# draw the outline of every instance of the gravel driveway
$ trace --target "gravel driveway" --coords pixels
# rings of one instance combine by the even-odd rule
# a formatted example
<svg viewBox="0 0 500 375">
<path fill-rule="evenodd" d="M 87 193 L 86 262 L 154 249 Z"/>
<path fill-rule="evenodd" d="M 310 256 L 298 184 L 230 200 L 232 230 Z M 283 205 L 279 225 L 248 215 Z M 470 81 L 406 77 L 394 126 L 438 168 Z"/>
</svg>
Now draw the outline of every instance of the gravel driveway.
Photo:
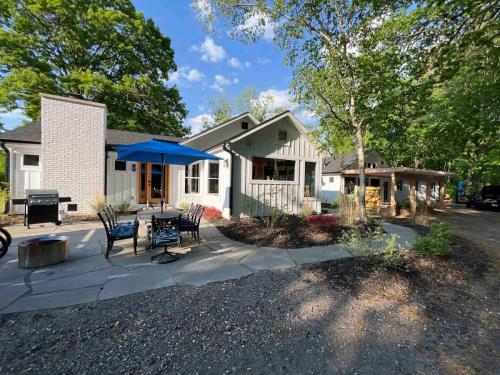
<svg viewBox="0 0 500 375">
<path fill-rule="evenodd" d="M 500 364 L 498 355 L 499 325 L 498 271 L 485 254 L 478 257 L 477 250 L 461 246 L 450 259 L 415 258 L 410 275 L 389 273 L 363 260 L 353 258 L 284 270 L 262 271 L 239 280 L 215 283 L 195 288 L 178 286 L 140 293 L 106 301 L 50 310 L 0 315 L 0 374 L 32 373 L 45 374 L 162 373 L 199 374 L 305 374 L 309 373 L 406 374 L 493 374 Z"/>
</svg>

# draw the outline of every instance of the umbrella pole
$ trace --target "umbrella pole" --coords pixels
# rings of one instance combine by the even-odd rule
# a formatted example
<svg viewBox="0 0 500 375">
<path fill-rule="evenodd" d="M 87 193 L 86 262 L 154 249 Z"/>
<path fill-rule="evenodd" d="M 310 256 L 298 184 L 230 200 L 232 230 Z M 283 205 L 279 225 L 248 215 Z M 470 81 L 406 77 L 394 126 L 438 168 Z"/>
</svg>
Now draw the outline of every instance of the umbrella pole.
<svg viewBox="0 0 500 375">
<path fill-rule="evenodd" d="M 164 195 L 164 190 L 165 186 L 164 181 L 164 154 L 162 154 L 161 161 L 161 202 L 160 200 L 161 208 L 161 213 L 163 214 Z"/>
</svg>

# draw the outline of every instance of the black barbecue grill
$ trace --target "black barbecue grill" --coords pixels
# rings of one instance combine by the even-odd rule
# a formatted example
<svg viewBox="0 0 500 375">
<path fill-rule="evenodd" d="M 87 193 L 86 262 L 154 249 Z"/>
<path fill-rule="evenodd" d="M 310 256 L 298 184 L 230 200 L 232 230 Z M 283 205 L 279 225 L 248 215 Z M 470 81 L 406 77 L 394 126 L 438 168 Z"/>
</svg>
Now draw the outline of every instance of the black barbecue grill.
<svg viewBox="0 0 500 375">
<path fill-rule="evenodd" d="M 26 198 L 20 199 L 12 199 L 13 204 L 25 204 L 25 213 L 24 224 L 29 228 L 31 224 L 50 222 L 60 225 L 61 223 L 59 219 L 59 203 L 70 202 L 72 198 L 66 197 L 59 197 L 59 194 L 57 190 L 44 189 L 26 189 Z"/>
</svg>

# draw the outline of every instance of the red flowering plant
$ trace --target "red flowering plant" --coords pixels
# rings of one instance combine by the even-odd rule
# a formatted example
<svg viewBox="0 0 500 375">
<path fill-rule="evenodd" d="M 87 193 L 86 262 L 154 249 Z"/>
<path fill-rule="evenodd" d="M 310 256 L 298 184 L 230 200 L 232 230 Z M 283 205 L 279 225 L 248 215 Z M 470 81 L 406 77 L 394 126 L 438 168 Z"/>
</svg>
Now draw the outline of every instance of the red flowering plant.
<svg viewBox="0 0 500 375">
<path fill-rule="evenodd" d="M 327 231 L 333 229 L 333 227 L 337 225 L 338 224 L 338 220 L 336 217 L 327 215 L 310 215 L 306 217 L 306 218 L 309 225 L 313 230 L 318 230 Z"/>
<path fill-rule="evenodd" d="M 210 222 L 216 221 L 216 220 L 221 218 L 222 216 L 222 212 L 216 208 L 214 207 L 206 207 L 203 214 L 203 217 Z"/>
</svg>

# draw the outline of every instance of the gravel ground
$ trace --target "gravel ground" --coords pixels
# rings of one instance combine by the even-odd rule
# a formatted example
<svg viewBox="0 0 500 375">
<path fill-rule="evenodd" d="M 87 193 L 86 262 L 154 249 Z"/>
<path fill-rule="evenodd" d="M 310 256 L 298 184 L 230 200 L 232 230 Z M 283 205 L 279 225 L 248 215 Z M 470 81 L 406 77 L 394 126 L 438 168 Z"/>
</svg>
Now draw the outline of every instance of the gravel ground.
<svg viewBox="0 0 500 375">
<path fill-rule="evenodd" d="M 452 257 L 447 259 L 422 258 L 415 255 L 409 256 L 412 272 L 403 274 L 389 273 L 361 259 L 347 259 L 280 271 L 262 271 L 241 280 L 210 284 L 199 288 L 175 287 L 146 292 L 106 301 L 65 308 L 0 316 L 0 373 L 81 374 L 123 373 L 128 374 L 176 373 L 187 374 L 264 374 L 350 373 L 364 374 L 493 374 L 499 367 L 499 288 L 498 265 L 479 250 L 463 243 L 456 246 Z"/>
</svg>

